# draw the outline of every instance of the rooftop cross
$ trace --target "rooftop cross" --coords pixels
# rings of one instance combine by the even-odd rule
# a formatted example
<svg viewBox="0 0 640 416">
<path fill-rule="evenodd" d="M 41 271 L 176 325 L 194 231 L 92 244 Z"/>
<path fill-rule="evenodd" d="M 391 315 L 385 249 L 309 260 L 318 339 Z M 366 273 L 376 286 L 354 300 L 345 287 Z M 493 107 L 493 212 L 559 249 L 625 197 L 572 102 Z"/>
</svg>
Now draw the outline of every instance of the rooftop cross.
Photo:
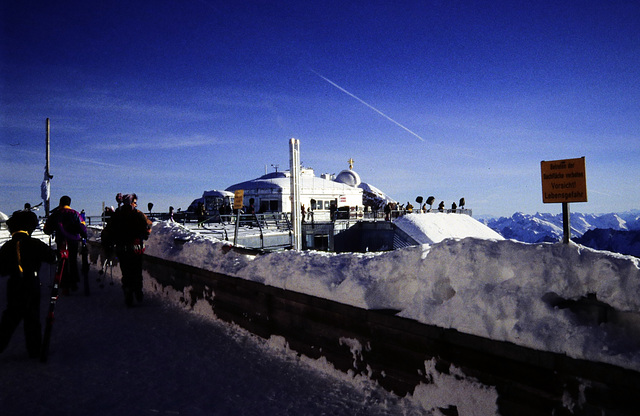
<svg viewBox="0 0 640 416">
<path fill-rule="evenodd" d="M 348 161 L 349 165 L 349 169 L 351 170 L 353 169 L 353 165 L 354 161 L 351 157 Z"/>
</svg>

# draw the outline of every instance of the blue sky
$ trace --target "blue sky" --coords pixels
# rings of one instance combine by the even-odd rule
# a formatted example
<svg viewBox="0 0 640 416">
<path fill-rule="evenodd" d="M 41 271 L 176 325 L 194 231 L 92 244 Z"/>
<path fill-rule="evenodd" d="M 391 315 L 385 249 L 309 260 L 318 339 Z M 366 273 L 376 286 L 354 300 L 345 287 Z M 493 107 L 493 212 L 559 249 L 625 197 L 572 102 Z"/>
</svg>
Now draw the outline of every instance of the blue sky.
<svg viewBox="0 0 640 416">
<path fill-rule="evenodd" d="M 540 161 L 585 157 L 589 202 L 572 204 L 571 211 L 595 213 L 640 209 L 640 3 L 636 1 L 315 1 L 233 1 L 187 0 L 60 2 L 6 0 L 1 3 L 2 43 L 0 62 L 0 211 L 9 213 L 27 203 L 38 204 L 45 160 L 45 119 L 51 118 L 52 207 L 63 193 L 72 196 L 72 207 L 98 215 L 104 202 L 113 206 L 115 193 L 137 192 L 141 207 L 152 201 L 157 211 L 187 206 L 205 190 L 222 189 L 272 170 L 289 168 L 288 140 L 300 139 L 302 163 L 320 173 L 339 173 L 352 157 L 360 177 L 403 203 L 431 195 L 449 204 L 463 196 L 476 215 L 510 215 L 515 212 L 561 212 L 559 204 L 542 204 Z"/>
</svg>

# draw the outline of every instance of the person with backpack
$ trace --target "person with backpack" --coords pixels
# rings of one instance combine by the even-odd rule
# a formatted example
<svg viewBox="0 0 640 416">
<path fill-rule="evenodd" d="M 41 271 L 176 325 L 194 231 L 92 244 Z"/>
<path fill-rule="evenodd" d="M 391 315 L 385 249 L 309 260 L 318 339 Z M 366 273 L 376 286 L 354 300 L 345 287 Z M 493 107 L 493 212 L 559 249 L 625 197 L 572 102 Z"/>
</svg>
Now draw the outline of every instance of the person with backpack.
<svg viewBox="0 0 640 416">
<path fill-rule="evenodd" d="M 21 321 L 23 322 L 26 346 L 30 358 L 39 358 L 42 340 L 42 334 L 40 318 L 40 281 L 38 275 L 42 262 L 56 263 L 56 252 L 41 240 L 31 237 L 34 228 L 31 212 L 17 211 L 7 221 L 8 228 L 13 237 L 0 248 L 0 276 L 8 275 L 7 288 L 7 306 L 0 319 L 0 352 L 4 351 L 10 340 L 13 333 Z"/>
<path fill-rule="evenodd" d="M 29 203 L 25 203 L 24 206 L 23 212 L 25 212 L 24 217 L 25 215 L 25 221 L 29 221 L 28 222 L 27 228 L 29 229 L 29 234 L 32 234 L 34 230 L 38 227 L 39 223 L 39 221 L 37 215 L 32 210 L 36 207 L 32 207 Z"/>
<path fill-rule="evenodd" d="M 45 223 L 43 230 L 47 235 L 54 235 L 58 250 L 68 250 L 68 254 L 67 265 L 64 269 L 60 286 L 63 295 L 68 295 L 70 290 L 74 291 L 78 289 L 79 275 L 77 261 L 80 241 L 87 238 L 87 230 L 86 225 L 80 214 L 70 207 L 71 198 L 66 195 L 60 198 L 59 206 L 52 211 Z"/>
<path fill-rule="evenodd" d="M 143 299 L 142 256 L 144 252 L 144 241 L 149 237 L 152 223 L 143 212 L 137 209 L 137 194 L 123 194 L 123 205 L 115 211 L 103 231 L 101 236 L 102 244 L 108 247 L 114 246 L 120 265 L 122 276 L 122 285 L 126 306 L 133 306 L 134 297 L 140 303 Z"/>
</svg>

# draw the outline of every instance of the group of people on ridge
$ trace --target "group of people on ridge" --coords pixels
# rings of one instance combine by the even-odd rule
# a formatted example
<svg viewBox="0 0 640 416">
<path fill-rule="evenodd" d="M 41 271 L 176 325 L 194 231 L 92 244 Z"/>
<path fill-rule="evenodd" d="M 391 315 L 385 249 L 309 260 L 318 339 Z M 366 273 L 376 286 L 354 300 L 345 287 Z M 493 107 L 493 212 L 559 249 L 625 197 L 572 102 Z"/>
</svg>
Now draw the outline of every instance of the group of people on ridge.
<svg viewBox="0 0 640 416">
<path fill-rule="evenodd" d="M 40 304 L 41 300 L 39 272 L 43 262 L 53 264 L 65 257 L 65 264 L 60 282 L 60 288 L 63 296 L 78 289 L 79 277 L 77 259 L 80 243 L 88 238 L 84 215 L 71 208 L 71 198 L 66 195 L 60 198 L 59 206 L 52 210 L 44 223 L 43 231 L 55 239 L 57 250 L 53 250 L 49 245 L 31 236 L 40 223 L 36 215 L 26 204 L 24 210 L 14 212 L 6 222 L 12 238 L 0 247 L 0 276 L 9 276 L 7 283 L 7 305 L 0 319 L 0 353 L 5 349 L 20 322 L 24 320 L 25 341 L 29 356 L 35 358 L 39 356 L 42 342 L 42 329 L 40 317 Z M 149 237 L 151 224 L 146 215 L 137 209 L 137 194 L 117 195 L 119 208 L 113 211 L 102 232 L 102 245 L 109 256 L 114 250 L 120 263 L 125 304 L 132 307 L 134 297 L 139 302 L 143 301 L 142 284 L 142 255 L 144 251 L 144 241 Z"/>
<path fill-rule="evenodd" d="M 400 215 L 414 212 L 414 206 L 408 201 L 406 205 L 393 202 L 389 202 L 384 205 L 385 220 L 389 221 L 392 217 L 396 218 Z M 415 212 L 422 213 L 432 212 L 432 206 L 435 201 L 435 197 L 430 196 L 422 206 L 418 205 L 417 209 L 415 209 Z M 452 203 L 450 212 L 463 212 L 465 204 L 465 199 L 461 197 L 459 206 L 454 202 Z M 437 208 L 439 212 L 445 212 L 445 202 L 441 201 Z M 419 205 L 423 199 L 422 197 L 418 197 L 416 201 Z"/>
</svg>

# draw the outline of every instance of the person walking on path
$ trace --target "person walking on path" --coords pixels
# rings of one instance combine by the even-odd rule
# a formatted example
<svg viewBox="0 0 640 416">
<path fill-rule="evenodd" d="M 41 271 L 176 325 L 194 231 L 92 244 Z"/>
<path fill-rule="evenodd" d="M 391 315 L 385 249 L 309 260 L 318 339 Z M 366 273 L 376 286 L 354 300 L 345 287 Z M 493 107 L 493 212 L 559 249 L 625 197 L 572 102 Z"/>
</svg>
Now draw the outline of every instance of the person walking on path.
<svg viewBox="0 0 640 416">
<path fill-rule="evenodd" d="M 63 271 L 62 279 L 60 283 L 60 287 L 63 295 L 68 295 L 70 290 L 75 291 L 78 287 L 79 277 L 77 260 L 80 240 L 87 239 L 87 230 L 86 225 L 79 213 L 70 207 L 71 202 L 71 198 L 65 195 L 60 198 L 59 206 L 52 211 L 45 223 L 43 230 L 47 235 L 54 235 L 58 250 L 62 250 L 67 249 L 69 256 L 67 260 L 67 266 Z"/>
<path fill-rule="evenodd" d="M 33 212 L 34 207 L 32 207 L 29 203 L 25 203 L 23 211 L 24 213 L 25 221 L 29 222 L 24 226 L 29 229 L 27 230 L 31 235 L 38 226 L 39 224 L 38 216 Z"/>
<path fill-rule="evenodd" d="M 199 202 L 197 208 L 196 214 L 197 216 L 198 228 L 205 228 L 204 223 L 207 217 L 207 213 L 206 210 L 205 205 L 203 202 Z"/>
<path fill-rule="evenodd" d="M 0 352 L 4 351 L 19 323 L 23 320 L 26 346 L 30 358 L 39 358 L 42 340 L 42 332 L 40 318 L 40 281 L 38 275 L 42 262 L 56 263 L 56 253 L 46 243 L 31 237 L 34 227 L 31 212 L 15 211 L 7 223 L 12 238 L 0 248 L 0 276 L 8 275 L 7 288 L 7 306 L 0 319 Z"/>
<path fill-rule="evenodd" d="M 115 246 L 117 256 L 119 260 L 122 274 L 122 284 L 126 306 L 133 306 L 134 297 L 139 302 L 143 301 L 142 282 L 142 256 L 144 252 L 144 242 L 150 235 L 151 223 L 143 212 L 137 209 L 137 194 L 123 195 L 123 205 L 114 214 L 102 233 L 102 244 L 109 246 Z"/>
</svg>

